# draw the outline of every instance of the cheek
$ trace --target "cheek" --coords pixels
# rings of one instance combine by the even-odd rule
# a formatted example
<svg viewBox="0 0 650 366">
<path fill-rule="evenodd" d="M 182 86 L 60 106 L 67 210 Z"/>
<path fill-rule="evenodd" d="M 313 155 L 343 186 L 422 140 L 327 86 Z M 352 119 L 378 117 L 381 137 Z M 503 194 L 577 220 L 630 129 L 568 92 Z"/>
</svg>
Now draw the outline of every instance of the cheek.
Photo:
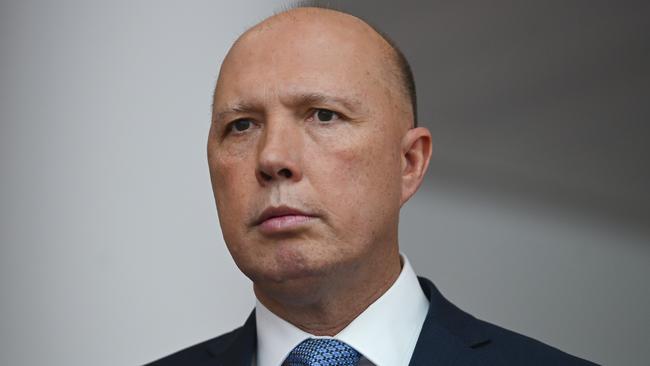
<svg viewBox="0 0 650 366">
<path fill-rule="evenodd" d="M 228 232 L 241 226 L 241 222 L 246 219 L 247 207 L 247 201 L 251 198 L 250 194 L 252 189 L 250 179 L 255 179 L 254 174 L 250 174 L 250 168 L 246 170 L 248 160 L 240 156 L 231 156 L 215 151 L 208 159 L 213 191 L 220 222 L 225 235 Z"/>
<path fill-rule="evenodd" d="M 317 170 L 313 173 L 321 179 L 314 183 L 317 189 L 324 191 L 328 204 L 348 227 L 367 226 L 368 220 L 378 220 L 383 221 L 399 209 L 399 200 L 401 196 L 401 186 L 399 176 L 400 168 L 399 151 L 395 150 L 395 145 L 379 139 L 357 138 L 352 141 L 342 140 L 342 144 L 332 145 L 328 151 L 321 153 L 320 159 L 313 160 L 323 164 L 314 164 Z"/>
<path fill-rule="evenodd" d="M 213 189 L 221 231 L 228 250 L 238 266 L 244 273 L 248 273 L 250 264 L 254 261 L 254 250 L 251 250 L 250 243 L 245 240 L 245 223 L 249 217 L 249 201 L 251 197 L 251 189 L 245 181 L 244 171 L 241 160 L 233 157 L 226 158 L 210 158 L 209 163 Z"/>
</svg>

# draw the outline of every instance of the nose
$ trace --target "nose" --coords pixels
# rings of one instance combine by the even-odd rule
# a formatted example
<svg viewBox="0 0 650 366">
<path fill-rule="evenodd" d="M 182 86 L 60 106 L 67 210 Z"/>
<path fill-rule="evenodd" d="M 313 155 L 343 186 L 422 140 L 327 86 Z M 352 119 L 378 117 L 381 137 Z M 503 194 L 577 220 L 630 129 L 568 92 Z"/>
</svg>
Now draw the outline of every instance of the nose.
<svg viewBox="0 0 650 366">
<path fill-rule="evenodd" d="M 295 182 L 302 180 L 302 170 L 301 166 L 302 158 L 302 138 L 298 126 L 280 121 L 274 122 L 270 121 L 264 126 L 266 127 L 258 149 L 258 162 L 256 172 L 256 178 L 261 185 L 267 185 L 282 181 Z"/>
</svg>

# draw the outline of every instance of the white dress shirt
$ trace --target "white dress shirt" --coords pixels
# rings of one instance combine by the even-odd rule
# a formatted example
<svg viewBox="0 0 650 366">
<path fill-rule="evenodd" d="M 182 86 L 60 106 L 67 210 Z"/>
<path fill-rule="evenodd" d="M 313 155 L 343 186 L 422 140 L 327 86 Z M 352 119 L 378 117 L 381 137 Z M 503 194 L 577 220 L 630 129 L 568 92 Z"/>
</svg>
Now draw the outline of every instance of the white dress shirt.
<svg viewBox="0 0 650 366">
<path fill-rule="evenodd" d="M 274 314 L 258 301 L 256 305 L 257 353 L 252 366 L 281 366 L 283 361 L 296 346 L 308 338 L 333 338 L 346 343 L 358 351 L 362 356 L 359 366 L 408 366 L 421 329 L 428 311 L 429 303 L 420 286 L 416 275 L 406 257 L 402 255 L 403 265 L 400 274 L 394 284 L 345 328 L 333 337 L 322 337 L 309 334 Z"/>
</svg>

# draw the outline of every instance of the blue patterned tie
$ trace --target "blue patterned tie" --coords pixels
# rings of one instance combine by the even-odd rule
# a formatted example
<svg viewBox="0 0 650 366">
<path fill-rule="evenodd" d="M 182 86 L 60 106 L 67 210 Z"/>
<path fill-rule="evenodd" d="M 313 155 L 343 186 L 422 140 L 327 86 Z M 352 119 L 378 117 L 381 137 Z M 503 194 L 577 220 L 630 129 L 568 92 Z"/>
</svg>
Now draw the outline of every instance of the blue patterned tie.
<svg viewBox="0 0 650 366">
<path fill-rule="evenodd" d="M 360 359 L 360 354 L 350 346 L 340 341 L 333 339 L 307 339 L 294 348 L 284 362 L 283 366 L 357 366 Z"/>
</svg>

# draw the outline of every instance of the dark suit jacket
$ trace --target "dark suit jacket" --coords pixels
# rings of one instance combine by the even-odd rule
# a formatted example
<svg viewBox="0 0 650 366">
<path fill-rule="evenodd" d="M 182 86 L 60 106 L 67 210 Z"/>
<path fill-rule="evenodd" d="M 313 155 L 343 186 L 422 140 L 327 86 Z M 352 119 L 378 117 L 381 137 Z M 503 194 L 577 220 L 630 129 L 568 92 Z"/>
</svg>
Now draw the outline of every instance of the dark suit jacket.
<svg viewBox="0 0 650 366">
<path fill-rule="evenodd" d="M 430 302 L 430 306 L 409 366 L 476 365 L 524 365 L 528 366 L 543 365 L 594 365 L 593 363 L 577 358 L 530 338 L 477 319 L 461 310 L 444 298 L 431 281 L 419 277 L 420 284 Z M 254 310 L 243 326 L 231 332 L 193 346 L 149 364 L 151 366 L 251 366 L 252 356 L 256 349 L 256 326 Z"/>
</svg>

